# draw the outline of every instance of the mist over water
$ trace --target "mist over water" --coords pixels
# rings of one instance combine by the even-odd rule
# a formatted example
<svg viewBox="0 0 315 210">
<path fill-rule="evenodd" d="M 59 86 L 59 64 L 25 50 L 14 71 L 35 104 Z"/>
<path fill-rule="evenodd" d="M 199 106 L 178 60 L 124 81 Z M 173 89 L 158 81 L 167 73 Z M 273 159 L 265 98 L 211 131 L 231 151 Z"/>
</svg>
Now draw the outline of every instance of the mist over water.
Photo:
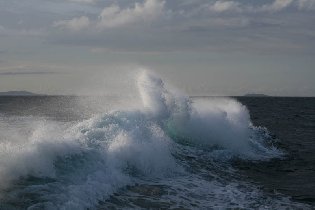
<svg viewBox="0 0 315 210">
<path fill-rule="evenodd" d="M 227 98 L 200 99 L 194 100 L 185 95 L 167 87 L 161 78 L 147 70 L 138 74 L 136 85 L 139 92 L 141 103 L 115 106 L 111 105 L 112 109 L 85 120 L 69 122 L 54 121 L 36 117 L 12 117 L 0 116 L 0 177 L 1 203 L 0 208 L 13 209 L 95 209 L 112 207 L 117 208 L 145 208 L 146 202 L 159 208 L 173 208 L 184 207 L 192 209 L 209 208 L 213 207 L 250 208 L 308 207 L 307 205 L 296 203 L 281 194 L 271 196 L 261 191 L 253 184 L 245 180 L 230 163 L 236 159 L 244 161 L 267 161 L 273 158 L 281 158 L 283 152 L 273 146 L 271 137 L 265 128 L 255 127 L 251 122 L 249 112 L 245 106 L 233 99 Z M 142 196 L 142 203 L 136 199 L 138 195 Z"/>
</svg>

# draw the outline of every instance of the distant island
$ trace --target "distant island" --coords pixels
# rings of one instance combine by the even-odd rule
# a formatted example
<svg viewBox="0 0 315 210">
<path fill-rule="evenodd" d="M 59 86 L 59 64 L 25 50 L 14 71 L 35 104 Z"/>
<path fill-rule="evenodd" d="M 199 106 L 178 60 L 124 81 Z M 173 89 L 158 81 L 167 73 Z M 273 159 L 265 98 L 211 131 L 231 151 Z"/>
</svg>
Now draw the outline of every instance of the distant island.
<svg viewBox="0 0 315 210">
<path fill-rule="evenodd" d="M 38 94 L 26 91 L 8 91 L 6 92 L 0 92 L 0 96 L 39 96 L 42 94 Z"/>
<path fill-rule="evenodd" d="M 246 94 L 243 96 L 248 97 L 268 97 L 268 95 L 263 94 L 249 93 L 250 94 Z"/>
</svg>

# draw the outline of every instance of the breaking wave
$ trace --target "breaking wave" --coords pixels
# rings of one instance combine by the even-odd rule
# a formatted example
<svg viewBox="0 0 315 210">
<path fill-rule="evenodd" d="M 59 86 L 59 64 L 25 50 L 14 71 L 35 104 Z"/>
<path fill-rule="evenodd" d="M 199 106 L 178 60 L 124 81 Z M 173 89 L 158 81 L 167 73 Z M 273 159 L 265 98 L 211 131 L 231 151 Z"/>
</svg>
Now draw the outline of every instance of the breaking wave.
<svg viewBox="0 0 315 210">
<path fill-rule="evenodd" d="M 78 123 L 64 123 L 28 118 L 19 120 L 22 128 L 10 129 L 11 125 L 8 121 L 1 120 L 0 165 L 0 183 L 2 207 L 9 209 L 80 209 L 95 208 L 120 189 L 145 183 L 158 183 L 169 186 L 170 190 L 178 190 L 179 198 L 186 189 L 198 189 L 205 200 L 205 205 L 217 204 L 228 205 L 225 200 L 230 200 L 233 196 L 234 204 L 229 207 L 247 207 L 258 204 L 252 200 L 261 197 L 259 190 L 249 186 L 239 188 L 240 183 L 229 182 L 230 177 L 224 178 L 223 174 L 235 174 L 234 170 L 225 162 L 235 158 L 250 160 L 266 160 L 279 156 L 283 153 L 271 145 L 267 130 L 252 125 L 247 108 L 233 99 L 225 98 L 201 99 L 193 100 L 182 94 L 167 89 L 162 80 L 152 73 L 145 71 L 139 75 L 137 83 L 143 106 L 133 110 L 118 110 L 109 112 Z M 264 200 L 270 205 L 270 198 Z M 236 194 L 240 199 L 234 198 Z M 188 193 L 187 197 L 193 198 Z M 252 197 L 245 194 L 250 193 Z M 176 197 L 176 193 L 171 195 Z"/>
</svg>

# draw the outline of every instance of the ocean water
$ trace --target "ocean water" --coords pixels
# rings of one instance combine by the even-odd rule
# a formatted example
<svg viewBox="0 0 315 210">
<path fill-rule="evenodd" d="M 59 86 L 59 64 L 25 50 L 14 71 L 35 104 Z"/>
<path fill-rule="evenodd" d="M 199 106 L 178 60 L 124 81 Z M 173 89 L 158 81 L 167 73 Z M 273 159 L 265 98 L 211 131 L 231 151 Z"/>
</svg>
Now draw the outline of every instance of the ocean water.
<svg viewBox="0 0 315 210">
<path fill-rule="evenodd" d="M 151 73 L 143 72 L 136 81 L 140 97 L 105 97 L 99 98 L 66 96 L 0 97 L 0 209 L 214 209 L 236 208 L 243 209 L 313 209 L 315 204 L 315 105 L 315 98 L 280 98 L 266 97 L 262 98 L 240 97 L 229 98 L 221 97 L 189 97 L 170 88 L 157 76 Z"/>
</svg>

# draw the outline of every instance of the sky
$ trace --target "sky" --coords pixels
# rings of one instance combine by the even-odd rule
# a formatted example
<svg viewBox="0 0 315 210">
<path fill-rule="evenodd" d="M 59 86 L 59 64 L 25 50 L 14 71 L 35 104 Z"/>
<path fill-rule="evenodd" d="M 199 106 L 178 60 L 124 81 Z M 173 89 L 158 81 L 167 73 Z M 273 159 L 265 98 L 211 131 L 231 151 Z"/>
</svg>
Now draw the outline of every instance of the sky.
<svg viewBox="0 0 315 210">
<path fill-rule="evenodd" d="M 24 90 L 43 94 L 94 94 L 101 95 L 129 94 L 130 87 L 134 85 L 134 77 L 140 69 L 150 69 L 160 75 L 167 82 L 190 95 L 242 95 L 248 93 L 260 93 L 277 96 L 315 96 L 315 0 L 136 0 L 0 0 L 0 91 Z"/>
</svg>

